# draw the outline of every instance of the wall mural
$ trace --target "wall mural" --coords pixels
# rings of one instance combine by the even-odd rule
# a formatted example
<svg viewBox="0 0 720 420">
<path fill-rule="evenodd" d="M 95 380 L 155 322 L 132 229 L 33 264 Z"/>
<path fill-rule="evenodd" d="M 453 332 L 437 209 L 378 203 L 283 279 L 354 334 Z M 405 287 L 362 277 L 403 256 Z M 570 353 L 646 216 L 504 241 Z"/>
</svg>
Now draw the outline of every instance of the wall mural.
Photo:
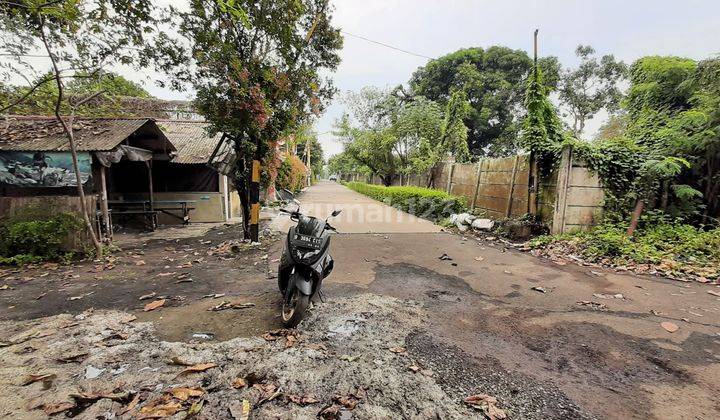
<svg viewBox="0 0 720 420">
<path fill-rule="evenodd" d="M 18 187 L 77 187 L 76 178 L 74 173 L 71 154 L 67 152 L 6 152 L 0 152 L 0 184 Z M 90 154 L 79 152 L 77 158 L 83 186 L 91 179 L 91 171 L 92 159 Z"/>
</svg>

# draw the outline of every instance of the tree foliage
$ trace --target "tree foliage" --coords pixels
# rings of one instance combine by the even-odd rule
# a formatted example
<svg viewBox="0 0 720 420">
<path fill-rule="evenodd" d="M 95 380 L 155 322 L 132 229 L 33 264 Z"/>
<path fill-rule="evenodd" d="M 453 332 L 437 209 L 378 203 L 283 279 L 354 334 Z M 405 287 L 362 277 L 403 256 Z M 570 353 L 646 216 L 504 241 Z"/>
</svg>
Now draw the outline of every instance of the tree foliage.
<svg viewBox="0 0 720 420">
<path fill-rule="evenodd" d="M 598 60 L 594 55 L 595 51 L 592 47 L 579 45 L 575 52 L 580 61 L 578 68 L 563 70 L 560 80 L 558 90 L 559 98 L 563 107 L 573 119 L 572 130 L 575 137 L 581 137 L 585 127 L 586 121 L 592 119 L 600 110 L 605 110 L 611 113 L 618 111 L 623 94 L 620 86 L 627 74 L 627 66 L 622 62 L 615 59 L 613 55 L 604 55 Z"/>
<path fill-rule="evenodd" d="M 165 56 L 164 69 L 171 77 L 171 86 L 180 89 L 190 86 L 196 90 L 196 107 L 211 125 L 212 131 L 225 133 L 233 142 L 239 161 L 233 177 L 243 205 L 244 220 L 249 221 L 249 184 L 252 159 L 267 160 L 273 149 L 273 142 L 282 135 L 306 122 L 310 115 L 322 112 L 325 102 L 335 93 L 331 81 L 322 77 L 320 72 L 334 70 L 339 63 L 338 50 L 343 46 L 340 31 L 331 25 L 331 12 L 326 0 L 191 0 L 189 10 L 184 12 L 176 11 L 176 29 L 185 42 L 179 43 L 169 40 L 160 49 Z"/>
<path fill-rule="evenodd" d="M 523 123 L 523 129 L 521 135 L 521 143 L 524 149 L 531 152 L 542 170 L 547 173 L 550 168 L 557 160 L 564 138 L 562 124 L 553 105 L 548 98 L 548 90 L 544 83 L 542 70 L 536 66 L 527 82 L 525 101 L 526 114 Z"/>
<path fill-rule="evenodd" d="M 85 104 L 76 109 L 76 115 L 86 117 L 109 117 L 124 116 L 123 110 L 120 106 L 121 98 L 151 98 L 150 94 L 140 85 L 112 72 L 107 72 L 91 76 L 86 73 L 79 73 L 67 82 L 65 99 L 61 106 L 62 112 L 69 112 L 73 102 L 91 95 L 97 92 L 103 92 L 102 97 Z M 11 112 L 16 115 L 49 115 L 54 113 L 55 101 L 58 95 L 58 89 L 56 84 L 46 83 L 30 92 L 31 86 L 19 85 L 12 85 L 0 87 L 0 109 L 27 95 L 27 98 L 12 108 Z M 44 78 L 51 79 L 50 72 Z"/>
<path fill-rule="evenodd" d="M 468 129 L 468 143 L 470 152 L 475 155 L 503 156 L 515 153 L 519 146 L 517 140 L 523 115 L 522 110 L 524 83 L 530 74 L 533 67 L 533 62 L 524 51 L 497 46 L 485 49 L 477 47 L 462 49 L 434 60 L 415 72 L 409 82 L 413 93 L 444 105 L 449 102 L 454 92 L 459 90 L 465 93 L 471 106 L 464 121 Z M 552 87 L 556 86 L 560 65 L 555 57 L 540 58 L 540 66 L 546 74 L 547 86 Z"/>
<path fill-rule="evenodd" d="M 466 161 L 470 157 L 467 146 L 467 129 L 462 120 L 468 115 L 470 106 L 463 91 L 455 91 L 444 108 L 437 103 L 422 97 L 399 98 L 392 92 L 383 91 L 375 88 L 364 88 L 358 93 L 349 94 L 346 103 L 350 112 L 337 121 L 334 134 L 340 138 L 344 145 L 345 155 L 370 172 L 379 175 L 386 185 L 390 185 L 398 175 L 407 175 L 415 173 L 424 173 L 433 168 L 441 159 L 453 158 L 459 161 Z"/>
</svg>

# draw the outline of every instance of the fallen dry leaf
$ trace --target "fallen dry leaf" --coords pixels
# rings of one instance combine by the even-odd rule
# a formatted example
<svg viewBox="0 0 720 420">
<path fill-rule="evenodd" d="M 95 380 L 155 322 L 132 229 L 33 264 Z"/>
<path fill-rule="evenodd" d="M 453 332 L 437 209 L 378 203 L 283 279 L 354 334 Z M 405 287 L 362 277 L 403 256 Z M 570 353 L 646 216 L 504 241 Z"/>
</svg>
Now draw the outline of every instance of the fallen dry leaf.
<svg viewBox="0 0 720 420">
<path fill-rule="evenodd" d="M 43 381 L 51 381 L 51 380 L 56 378 L 56 374 L 50 373 L 46 374 L 40 374 L 36 375 L 30 374 L 25 377 L 21 384 L 22 386 L 26 386 L 36 382 Z"/>
<path fill-rule="evenodd" d="M 720 297 L 720 292 L 715 291 L 711 290 L 708 290 L 707 293 L 715 296 Z"/>
<path fill-rule="evenodd" d="M 237 377 L 232 381 L 231 386 L 236 389 L 240 389 L 245 387 L 247 386 L 247 382 L 243 378 Z"/>
<path fill-rule="evenodd" d="M 79 363 L 83 361 L 89 354 L 85 352 L 81 353 L 79 353 L 61 357 L 56 359 L 58 362 L 65 363 Z"/>
<path fill-rule="evenodd" d="M 390 351 L 397 354 L 405 353 L 406 352 L 406 348 L 402 347 L 393 347 L 389 348 Z"/>
<path fill-rule="evenodd" d="M 665 330 L 671 333 L 673 333 L 679 330 L 679 327 L 675 324 L 674 323 L 665 321 L 666 322 L 662 322 L 661 325 Z"/>
<path fill-rule="evenodd" d="M 348 395 L 336 395 L 333 397 L 333 401 L 339 404 L 349 410 L 353 410 L 355 408 L 362 398 L 360 395 L 354 394 L 350 394 Z"/>
<path fill-rule="evenodd" d="M 132 401 L 118 414 L 122 415 L 131 411 L 137 406 L 140 401 L 141 397 L 141 393 L 137 393 L 139 394 L 136 394 Z"/>
<path fill-rule="evenodd" d="M 195 388 L 179 387 L 180 388 L 175 388 L 170 391 L 171 395 L 179 400 L 183 401 L 187 401 L 191 397 L 199 397 L 205 394 L 203 390 L 199 388 Z"/>
<path fill-rule="evenodd" d="M 157 293 L 155 292 L 151 292 L 153 293 L 146 294 L 139 297 L 139 300 L 145 300 L 150 299 L 156 296 Z"/>
<path fill-rule="evenodd" d="M 214 363 L 203 363 L 199 364 L 196 364 L 188 367 L 181 372 L 178 376 L 181 375 L 189 373 L 193 373 L 202 372 L 209 369 L 217 367 L 218 366 Z"/>
<path fill-rule="evenodd" d="M 147 312 L 147 311 L 151 311 L 163 306 L 165 304 L 166 300 L 167 299 L 161 299 L 149 303 L 145 305 L 143 310 Z"/>
<path fill-rule="evenodd" d="M 295 404 L 303 406 L 313 404 L 320 402 L 320 401 L 315 398 L 314 396 L 310 395 L 301 396 L 295 395 L 289 395 L 288 394 L 287 399 Z"/>
<path fill-rule="evenodd" d="M 464 399 L 464 402 L 474 408 L 481 410 L 489 420 L 499 420 L 506 419 L 507 417 L 506 413 L 501 409 L 496 406 L 497 402 L 497 398 L 484 394 L 477 394 L 469 396 Z"/>
<path fill-rule="evenodd" d="M 162 272 L 157 274 L 157 277 L 163 277 L 172 276 L 176 274 L 176 272 Z"/>
<path fill-rule="evenodd" d="M 141 419 L 152 418 L 159 418 L 168 417 L 173 415 L 182 409 L 181 403 L 177 402 L 168 402 L 164 403 L 155 405 L 147 405 L 141 408 L 140 413 L 142 414 L 137 417 Z"/>
<path fill-rule="evenodd" d="M 147 263 L 143 260 L 140 260 L 136 261 L 135 265 L 137 266 L 141 266 L 146 264 Z"/>
<path fill-rule="evenodd" d="M 75 407 L 75 404 L 70 402 L 59 402 L 61 403 L 45 404 L 42 407 L 45 414 L 49 416 L 60 413 Z"/>
<path fill-rule="evenodd" d="M 194 363 L 183 361 L 180 357 L 176 356 L 171 358 L 169 363 L 174 365 L 187 366 L 192 366 L 193 364 Z"/>
</svg>

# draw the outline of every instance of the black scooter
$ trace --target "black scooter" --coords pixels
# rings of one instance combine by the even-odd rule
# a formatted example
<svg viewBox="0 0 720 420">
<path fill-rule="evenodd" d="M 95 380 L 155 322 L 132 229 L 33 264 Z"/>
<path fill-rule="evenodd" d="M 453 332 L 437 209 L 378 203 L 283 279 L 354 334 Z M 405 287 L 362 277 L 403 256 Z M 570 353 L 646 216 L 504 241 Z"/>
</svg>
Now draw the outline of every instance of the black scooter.
<svg viewBox="0 0 720 420">
<path fill-rule="evenodd" d="M 299 204 L 288 190 L 277 192 L 281 199 L 288 201 L 292 200 L 298 207 L 294 210 L 280 209 L 281 212 L 289 214 L 291 219 L 298 224 L 289 229 L 285 246 L 279 265 L 278 274 L 278 286 L 283 295 L 282 318 L 285 327 L 292 328 L 298 325 L 305 315 L 310 302 L 321 296 L 321 283 L 331 273 L 334 263 L 329 253 L 330 233 L 338 231 L 327 222 L 310 216 L 301 214 Z M 337 216 L 342 210 L 334 210 L 331 217 Z"/>
</svg>

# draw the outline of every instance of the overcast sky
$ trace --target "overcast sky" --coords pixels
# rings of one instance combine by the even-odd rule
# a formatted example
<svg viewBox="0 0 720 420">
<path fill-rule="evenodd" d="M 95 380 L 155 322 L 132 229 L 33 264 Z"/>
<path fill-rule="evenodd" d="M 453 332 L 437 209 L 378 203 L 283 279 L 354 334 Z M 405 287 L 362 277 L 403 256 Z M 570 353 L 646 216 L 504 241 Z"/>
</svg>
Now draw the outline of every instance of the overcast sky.
<svg viewBox="0 0 720 420">
<path fill-rule="evenodd" d="M 629 63 L 644 55 L 677 55 L 701 59 L 720 53 L 720 0 L 612 0 L 592 1 L 570 0 L 486 0 L 331 0 L 335 8 L 334 23 L 345 31 L 430 57 L 438 57 L 463 47 L 500 45 L 532 52 L 532 30 L 540 28 L 540 55 L 556 55 L 564 66 L 575 66 L 574 48 L 579 44 L 590 44 L 602 55 L 610 53 Z M 341 146 L 329 132 L 334 121 L 343 111 L 339 98 L 344 92 L 370 85 L 388 87 L 407 82 L 413 71 L 426 64 L 427 60 L 346 35 L 341 64 L 333 77 L 339 92 L 338 97 L 318 122 L 316 127 L 327 156 L 341 151 Z M 148 82 L 145 87 L 154 95 L 164 98 L 186 98 L 186 95 L 159 89 Z M 589 123 L 589 132 L 594 131 L 602 121 L 594 120 Z"/>
</svg>

